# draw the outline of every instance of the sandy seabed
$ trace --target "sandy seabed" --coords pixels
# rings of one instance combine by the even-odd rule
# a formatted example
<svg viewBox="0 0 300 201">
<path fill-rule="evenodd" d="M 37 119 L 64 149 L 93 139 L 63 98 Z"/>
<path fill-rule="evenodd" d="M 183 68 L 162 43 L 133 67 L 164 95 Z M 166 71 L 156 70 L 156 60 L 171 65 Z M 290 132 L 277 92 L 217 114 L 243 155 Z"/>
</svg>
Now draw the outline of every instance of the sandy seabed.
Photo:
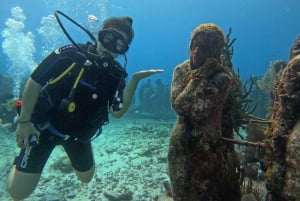
<svg viewBox="0 0 300 201">
<path fill-rule="evenodd" d="M 58 146 L 53 152 L 47 163 L 38 186 L 31 196 L 24 201 L 111 201 L 115 200 L 122 201 L 130 200 L 135 201 L 152 201 L 165 194 L 165 189 L 162 184 L 168 180 L 167 169 L 167 154 L 169 135 L 176 120 L 131 119 L 125 118 L 120 120 L 111 120 L 110 124 L 103 127 L 103 131 L 101 135 L 92 142 L 94 152 L 96 167 L 96 171 L 94 177 L 90 183 L 84 184 L 77 180 L 74 172 L 70 171 L 70 166 L 62 147 Z M 0 201 L 12 201 L 6 190 L 6 183 L 13 159 L 17 155 L 18 151 L 15 141 L 15 134 L 1 129 L 0 132 L 2 140 L 0 142 L 0 174 L 1 178 L 0 185 Z"/>
<path fill-rule="evenodd" d="M 58 145 L 52 153 L 46 165 L 39 183 L 32 195 L 23 201 L 173 201 L 170 197 L 166 196 L 167 193 L 163 183 L 170 181 L 167 172 L 167 157 L 169 137 L 176 120 L 147 119 L 127 118 L 116 120 L 111 118 L 110 124 L 103 127 L 103 131 L 101 135 L 92 142 L 94 153 L 96 169 L 95 174 L 91 182 L 87 184 L 81 183 L 77 178 L 62 147 Z M 0 182 L 0 201 L 13 201 L 10 197 L 6 190 L 7 179 L 14 157 L 18 154 L 19 150 L 15 142 L 15 133 L 0 127 L 0 133 L 1 137 L 0 146 L 0 177 L 2 178 Z M 255 183 L 261 193 L 265 194 L 265 186 L 264 182 Z"/>
</svg>

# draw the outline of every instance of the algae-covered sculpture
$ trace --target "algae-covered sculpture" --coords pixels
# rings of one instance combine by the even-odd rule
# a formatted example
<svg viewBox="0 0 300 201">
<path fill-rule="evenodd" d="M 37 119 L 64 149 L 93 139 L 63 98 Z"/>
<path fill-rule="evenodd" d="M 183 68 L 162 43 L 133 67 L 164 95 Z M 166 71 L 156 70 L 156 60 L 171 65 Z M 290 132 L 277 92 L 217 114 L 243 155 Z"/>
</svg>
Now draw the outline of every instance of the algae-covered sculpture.
<svg viewBox="0 0 300 201">
<path fill-rule="evenodd" d="M 169 173 L 174 201 L 197 201 L 201 200 L 210 201 L 237 201 L 241 199 L 239 179 L 239 161 L 232 145 L 221 140 L 222 134 L 222 130 L 224 105 L 227 100 L 228 94 L 232 87 L 233 76 L 229 68 L 223 66 L 220 57 L 224 47 L 224 36 L 222 31 L 216 24 L 201 24 L 193 31 L 190 46 L 190 59 L 180 64 L 174 69 L 171 93 L 171 100 L 172 106 L 177 114 L 178 118 L 176 125 L 172 132 L 169 146 L 168 161 Z"/>
<path fill-rule="evenodd" d="M 276 87 L 273 108 L 274 111 L 272 115 L 272 125 L 268 136 L 271 142 L 270 146 L 267 150 L 267 155 L 265 159 L 265 165 L 267 166 L 266 177 L 267 188 L 269 193 L 269 200 L 274 201 L 295 201 L 300 199 L 300 121 L 300 35 L 291 49 L 290 60 L 283 71 L 280 79 Z"/>
</svg>

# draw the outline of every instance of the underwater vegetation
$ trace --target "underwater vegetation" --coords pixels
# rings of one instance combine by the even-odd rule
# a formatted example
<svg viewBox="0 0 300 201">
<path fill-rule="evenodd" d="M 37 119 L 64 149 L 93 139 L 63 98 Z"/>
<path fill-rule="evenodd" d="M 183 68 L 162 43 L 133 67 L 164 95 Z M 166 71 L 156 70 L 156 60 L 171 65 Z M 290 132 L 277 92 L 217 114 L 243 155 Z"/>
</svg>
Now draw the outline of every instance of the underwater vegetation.
<svg viewBox="0 0 300 201">
<path fill-rule="evenodd" d="M 273 62 L 271 62 L 271 63 L 268 70 L 264 76 L 259 80 L 257 80 L 257 84 L 260 89 L 262 90 L 269 91 L 273 91 L 275 85 L 279 80 L 283 70 L 287 63 L 285 61 L 281 60 L 277 60 Z"/>
<path fill-rule="evenodd" d="M 277 60 L 273 62 L 271 62 L 271 63 L 268 70 L 264 76 L 260 79 L 257 79 L 256 84 L 258 88 L 256 92 L 263 96 L 262 94 L 263 93 L 269 96 L 267 100 L 268 100 L 268 102 L 263 104 L 265 108 L 267 115 L 263 118 L 270 118 L 270 116 L 273 111 L 272 105 L 274 100 L 275 86 L 279 80 L 283 71 L 284 67 L 288 64 L 285 61 L 281 60 Z M 260 90 L 262 93 L 259 93 Z"/>
<path fill-rule="evenodd" d="M 241 90 L 241 83 L 232 91 L 233 105 L 231 105 L 232 118 L 235 132 L 243 139 L 239 132 L 239 128 L 245 128 L 247 133 L 247 141 L 242 141 L 230 140 L 223 135 L 223 140 L 236 144 L 257 147 L 255 148 L 246 148 L 247 157 L 248 162 L 254 161 L 259 161 L 263 167 L 265 174 L 266 187 L 268 191 L 266 199 L 273 201 L 292 201 L 297 200 L 300 196 L 299 192 L 300 182 L 300 170 L 299 166 L 300 158 L 300 121 L 299 117 L 300 111 L 300 44 L 300 38 L 299 36 L 291 50 L 291 58 L 287 65 L 283 60 L 278 60 L 272 63 L 269 70 L 261 80 L 257 80 L 257 85 L 260 90 L 266 91 L 269 96 L 267 103 L 272 106 L 267 109 L 268 114 L 265 115 L 266 119 L 252 115 L 256 108 L 256 106 L 249 111 L 248 103 L 253 101 L 247 98 L 253 89 L 254 81 L 250 77 L 250 83 L 247 91 L 245 87 Z M 242 191 L 244 195 L 241 200 L 263 200 L 263 196 L 259 194 L 256 188 L 251 188 L 257 196 L 251 198 L 246 194 L 247 190 Z M 234 51 L 226 51 L 229 55 Z M 259 154 L 257 150 L 260 150 Z M 256 157 L 251 159 L 255 155 Z"/>
<path fill-rule="evenodd" d="M 260 161 L 263 167 L 264 174 L 267 192 L 265 199 L 269 201 L 294 201 L 298 200 L 300 196 L 299 192 L 300 182 L 300 170 L 299 166 L 300 158 L 300 109 L 300 62 L 300 35 L 291 49 L 291 56 L 289 62 L 284 66 L 284 62 L 275 62 L 270 66 L 270 70 L 264 78 L 258 83 L 263 90 L 268 90 L 270 95 L 270 99 L 272 106 L 268 120 L 261 119 L 261 121 L 248 121 L 259 125 L 254 126 L 249 123 L 247 128 L 248 140 L 252 140 L 257 142 L 239 141 L 233 143 L 256 147 L 258 149 L 263 149 L 264 153 L 261 152 L 259 157 L 253 158 L 249 160 Z M 248 154 L 252 153 L 248 151 Z"/>
</svg>

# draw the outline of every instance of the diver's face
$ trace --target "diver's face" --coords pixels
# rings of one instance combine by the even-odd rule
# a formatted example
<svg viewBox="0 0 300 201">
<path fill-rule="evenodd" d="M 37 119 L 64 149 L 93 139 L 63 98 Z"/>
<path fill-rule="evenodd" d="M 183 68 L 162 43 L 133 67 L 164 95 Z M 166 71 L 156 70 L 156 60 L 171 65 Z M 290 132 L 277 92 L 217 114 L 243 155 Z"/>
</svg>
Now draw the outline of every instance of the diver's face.
<svg viewBox="0 0 300 201">
<path fill-rule="evenodd" d="M 117 58 L 119 55 L 119 54 L 114 53 L 110 51 L 103 47 L 103 46 L 99 41 L 97 44 L 97 54 L 101 56 L 105 53 L 103 52 L 109 53 L 113 58 Z"/>
<path fill-rule="evenodd" d="M 126 34 L 116 29 L 111 28 L 107 28 L 107 29 L 101 29 L 98 35 L 98 40 L 105 49 L 116 54 L 125 54 L 125 53 L 128 49 L 129 48 L 126 36 Z"/>
</svg>

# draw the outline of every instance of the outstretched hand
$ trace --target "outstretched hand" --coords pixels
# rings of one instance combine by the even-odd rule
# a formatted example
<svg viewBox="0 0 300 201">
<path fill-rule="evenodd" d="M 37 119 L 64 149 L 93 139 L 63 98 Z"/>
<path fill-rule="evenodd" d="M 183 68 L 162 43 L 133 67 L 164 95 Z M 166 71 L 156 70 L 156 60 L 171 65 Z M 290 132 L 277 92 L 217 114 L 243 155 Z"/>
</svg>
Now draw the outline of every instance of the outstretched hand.
<svg viewBox="0 0 300 201">
<path fill-rule="evenodd" d="M 152 69 L 150 70 L 145 70 L 136 72 L 133 76 L 133 78 L 137 80 L 138 81 L 145 78 L 157 73 L 161 73 L 165 71 L 162 69 Z"/>
<path fill-rule="evenodd" d="M 137 86 L 140 80 L 150 76 L 157 73 L 161 73 L 165 71 L 161 69 L 150 69 L 152 70 L 147 70 L 139 71 L 133 74 L 132 78 L 128 83 L 125 88 L 123 92 L 123 108 L 122 106 L 121 110 L 115 111 L 111 106 L 111 113 L 113 117 L 119 118 L 127 111 L 130 105 L 135 92 Z"/>
</svg>

